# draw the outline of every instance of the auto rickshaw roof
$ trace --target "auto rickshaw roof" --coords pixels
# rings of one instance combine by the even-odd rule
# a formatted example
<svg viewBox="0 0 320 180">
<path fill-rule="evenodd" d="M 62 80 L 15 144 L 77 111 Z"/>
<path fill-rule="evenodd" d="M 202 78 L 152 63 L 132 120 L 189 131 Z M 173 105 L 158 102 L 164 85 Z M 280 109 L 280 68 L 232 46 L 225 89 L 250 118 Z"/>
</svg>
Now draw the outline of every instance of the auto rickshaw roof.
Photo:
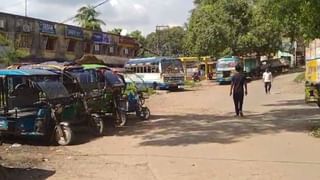
<svg viewBox="0 0 320 180">
<path fill-rule="evenodd" d="M 37 69 L 2 69 L 4 70 L 0 70 L 0 76 L 50 76 L 57 75 L 56 73 L 45 70 Z"/>
<path fill-rule="evenodd" d="M 82 69 L 83 67 L 72 62 L 62 62 L 50 61 L 48 62 L 47 62 L 35 65 L 37 67 L 48 69 L 54 69 L 64 71 L 62 70 L 75 69 Z"/>
<path fill-rule="evenodd" d="M 107 66 L 99 64 L 84 64 L 81 66 L 85 68 L 83 69 L 94 69 L 105 68 L 109 70 L 111 69 Z"/>
</svg>

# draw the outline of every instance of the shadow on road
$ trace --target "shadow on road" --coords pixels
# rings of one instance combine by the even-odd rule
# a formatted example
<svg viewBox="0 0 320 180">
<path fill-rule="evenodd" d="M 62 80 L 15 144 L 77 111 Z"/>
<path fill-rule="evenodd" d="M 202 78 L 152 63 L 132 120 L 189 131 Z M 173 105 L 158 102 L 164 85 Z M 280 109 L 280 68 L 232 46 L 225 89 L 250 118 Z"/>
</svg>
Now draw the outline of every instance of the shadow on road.
<svg viewBox="0 0 320 180">
<path fill-rule="evenodd" d="M 304 132 L 310 129 L 312 121 L 319 121 L 319 110 L 306 107 L 304 108 L 293 108 L 281 109 L 281 107 L 275 107 L 277 108 L 263 114 L 253 113 L 249 113 L 246 117 L 240 118 L 232 117 L 233 113 L 227 113 L 223 115 L 198 114 L 172 115 L 153 115 L 151 122 L 142 123 L 140 122 L 133 123 L 128 127 L 119 133 L 120 136 L 136 136 L 144 140 L 139 145 L 146 146 L 182 146 L 205 143 L 213 143 L 228 144 L 240 141 L 244 138 L 259 134 L 273 134 L 285 131 L 290 132 Z M 299 103 L 299 101 L 290 101 L 286 102 L 281 102 L 285 105 L 294 105 Z"/>
<path fill-rule="evenodd" d="M 55 174 L 55 171 L 46 170 L 42 169 L 33 169 L 15 168 L 7 168 L 0 166 L 0 179 L 3 180 L 44 180 Z"/>
<path fill-rule="evenodd" d="M 310 104 L 306 104 L 304 99 L 303 101 L 302 99 L 300 100 L 295 100 L 281 101 L 277 102 L 279 103 L 273 104 L 266 104 L 263 106 L 292 106 L 303 105 L 308 105 L 313 106 Z"/>
</svg>

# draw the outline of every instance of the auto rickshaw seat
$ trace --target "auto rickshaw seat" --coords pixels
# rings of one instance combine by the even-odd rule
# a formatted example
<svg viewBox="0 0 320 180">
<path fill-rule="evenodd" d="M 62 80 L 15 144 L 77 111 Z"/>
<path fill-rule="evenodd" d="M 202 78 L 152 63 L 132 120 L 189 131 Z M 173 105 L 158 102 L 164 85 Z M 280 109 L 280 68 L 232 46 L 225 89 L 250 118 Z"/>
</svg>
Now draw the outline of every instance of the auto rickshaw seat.
<svg viewBox="0 0 320 180">
<path fill-rule="evenodd" d="M 16 108 L 14 107 L 20 108 L 24 108 L 35 107 L 35 102 L 37 102 L 39 98 L 39 91 L 35 89 L 24 84 L 23 85 L 17 86 L 16 87 L 9 97 L 8 99 L 8 103 L 9 109 Z"/>
</svg>

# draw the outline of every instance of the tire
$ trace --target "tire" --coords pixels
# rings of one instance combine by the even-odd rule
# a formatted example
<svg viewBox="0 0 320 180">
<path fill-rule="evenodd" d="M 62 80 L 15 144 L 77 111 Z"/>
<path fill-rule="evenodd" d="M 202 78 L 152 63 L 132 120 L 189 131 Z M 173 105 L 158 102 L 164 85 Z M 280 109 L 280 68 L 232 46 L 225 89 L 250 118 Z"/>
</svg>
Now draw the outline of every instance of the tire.
<svg viewBox="0 0 320 180">
<path fill-rule="evenodd" d="M 140 118 L 143 120 L 149 120 L 151 113 L 150 114 L 150 109 L 147 107 L 142 107 L 140 114 Z"/>
<path fill-rule="evenodd" d="M 0 165 L 0 179 L 3 180 L 8 180 L 9 179 L 7 169 L 4 167 Z"/>
<path fill-rule="evenodd" d="M 104 134 L 105 128 L 103 119 L 99 116 L 94 116 L 90 117 L 92 118 L 91 127 L 90 127 L 92 131 L 92 132 L 94 135 L 100 137 L 98 136 L 103 136 Z"/>
<path fill-rule="evenodd" d="M 61 136 L 61 134 L 58 127 L 55 128 L 55 142 L 59 145 L 63 146 L 70 145 L 73 141 L 74 136 L 73 132 L 70 127 L 61 125 L 61 129 L 63 134 Z"/>
</svg>

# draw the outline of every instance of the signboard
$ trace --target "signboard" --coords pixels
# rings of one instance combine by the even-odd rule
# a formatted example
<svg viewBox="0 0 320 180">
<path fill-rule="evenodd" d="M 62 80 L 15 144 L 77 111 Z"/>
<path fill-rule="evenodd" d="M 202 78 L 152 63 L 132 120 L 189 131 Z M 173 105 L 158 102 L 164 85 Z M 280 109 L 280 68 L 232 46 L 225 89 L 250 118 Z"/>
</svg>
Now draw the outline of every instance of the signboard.
<svg viewBox="0 0 320 180">
<path fill-rule="evenodd" d="M 83 31 L 82 29 L 77 27 L 67 26 L 65 31 L 66 35 L 66 37 L 81 39 L 83 39 L 84 35 Z"/>
<path fill-rule="evenodd" d="M 218 61 L 217 66 L 217 71 L 230 71 L 235 70 L 235 65 L 236 67 L 237 62 L 233 61 Z"/>
<path fill-rule="evenodd" d="M 92 37 L 92 41 L 97 44 L 111 44 L 112 38 L 111 40 L 111 35 L 109 35 L 105 33 L 93 33 Z"/>
<path fill-rule="evenodd" d="M 119 42 L 120 44 L 124 44 L 133 45 L 137 44 L 135 40 L 131 38 L 127 37 L 120 37 Z"/>
<path fill-rule="evenodd" d="M 39 23 L 40 33 L 43 33 L 55 35 L 56 33 L 55 25 L 52 23 L 41 21 Z"/>
</svg>

